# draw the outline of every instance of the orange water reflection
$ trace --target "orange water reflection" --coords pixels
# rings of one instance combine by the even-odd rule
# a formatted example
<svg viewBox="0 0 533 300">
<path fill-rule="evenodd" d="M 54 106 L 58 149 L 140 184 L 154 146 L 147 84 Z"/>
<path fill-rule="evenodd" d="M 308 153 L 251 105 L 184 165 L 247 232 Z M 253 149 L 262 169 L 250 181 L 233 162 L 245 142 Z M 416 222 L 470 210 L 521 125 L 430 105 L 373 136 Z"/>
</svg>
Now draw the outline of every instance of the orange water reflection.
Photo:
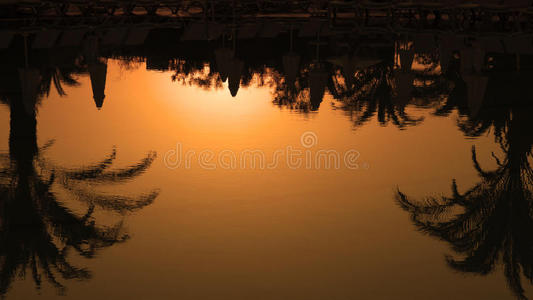
<svg viewBox="0 0 533 300">
<path fill-rule="evenodd" d="M 335 109 L 339 103 L 327 94 L 318 113 L 302 115 L 271 105 L 271 88 L 252 86 L 240 89 L 236 97 L 231 96 L 226 86 L 214 92 L 170 82 L 171 73 L 149 72 L 142 67 L 128 72 L 122 70 L 117 61 L 109 60 L 105 103 L 101 110 L 95 109 L 88 77 L 80 77 L 80 87 L 65 87 L 67 97 L 59 97 L 55 91 L 40 106 L 38 116 L 38 142 L 42 144 L 52 138 L 57 141 L 47 154 L 51 160 L 65 166 L 75 166 L 96 161 L 107 154 L 114 144 L 118 149 L 117 166 L 141 159 L 143 154 L 151 150 L 164 154 L 179 142 L 189 149 L 236 150 L 261 149 L 268 153 L 288 145 L 299 146 L 302 132 L 313 131 L 318 135 L 318 147 L 344 150 L 352 148 L 362 153 L 360 159 L 369 165 L 369 169 L 349 170 L 291 170 L 285 167 L 272 170 L 240 170 L 166 169 L 160 154 L 149 170 L 136 181 L 123 186 L 108 187 L 109 191 L 133 194 L 157 187 L 162 191 L 154 203 L 128 218 L 126 223 L 133 237 L 129 242 L 106 249 L 95 260 L 86 260 L 72 255 L 72 262 L 81 262 L 96 274 L 90 282 L 68 282 L 68 296 L 77 299 L 91 299 L 105 295 L 109 298 L 164 299 L 284 299 L 386 299 L 397 298 L 420 299 L 501 299 L 510 297 L 500 271 L 485 277 L 462 276 L 449 271 L 442 256 L 447 250 L 447 245 L 416 233 L 406 216 L 392 201 L 397 185 L 406 193 L 415 196 L 448 192 L 450 179 L 455 178 L 467 187 L 477 183 L 477 176 L 471 165 L 470 146 L 477 145 L 484 165 L 491 165 L 490 151 L 499 151 L 490 135 L 467 141 L 457 128 L 455 118 L 439 118 L 422 109 L 406 108 L 409 113 L 426 118 L 422 125 L 405 130 L 370 122 L 354 131 L 344 111 Z M 28 299 L 36 295 L 30 280 L 13 283 L 9 298 Z M 56 292 L 45 285 L 40 293 L 52 299 Z M 9 120 L 9 111 L 2 107 L 2 120 Z M 7 150 L 7 137 L 0 140 L 0 149 Z M 1 135 L 5 137 L 8 123 L 3 123 Z"/>
</svg>

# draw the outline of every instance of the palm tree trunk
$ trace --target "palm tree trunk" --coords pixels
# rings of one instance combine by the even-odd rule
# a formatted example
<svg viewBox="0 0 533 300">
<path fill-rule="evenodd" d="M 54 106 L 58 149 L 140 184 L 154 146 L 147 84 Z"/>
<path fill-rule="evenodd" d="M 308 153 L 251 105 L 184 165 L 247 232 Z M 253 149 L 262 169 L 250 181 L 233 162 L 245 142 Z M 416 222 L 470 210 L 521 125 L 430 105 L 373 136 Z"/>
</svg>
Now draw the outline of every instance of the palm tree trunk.
<svg viewBox="0 0 533 300">
<path fill-rule="evenodd" d="M 21 97 L 14 97 L 10 104 L 10 125 L 9 150 L 11 158 L 18 164 L 24 164 L 32 163 L 34 157 L 37 153 L 37 142 L 36 127 L 37 123 L 35 111 L 29 112 L 25 107 Z"/>
</svg>

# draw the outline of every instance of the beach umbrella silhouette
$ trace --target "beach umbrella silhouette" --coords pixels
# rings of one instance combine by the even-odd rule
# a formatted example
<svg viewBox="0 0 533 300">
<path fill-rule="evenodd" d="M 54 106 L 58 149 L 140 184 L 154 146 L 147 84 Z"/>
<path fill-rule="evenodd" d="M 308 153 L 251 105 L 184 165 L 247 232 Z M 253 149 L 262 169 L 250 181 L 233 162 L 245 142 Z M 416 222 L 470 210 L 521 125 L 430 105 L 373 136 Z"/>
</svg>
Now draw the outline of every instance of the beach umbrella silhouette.
<svg viewBox="0 0 533 300">
<path fill-rule="evenodd" d="M 88 66 L 93 94 L 93 98 L 98 109 L 102 108 L 105 96 L 105 89 L 107 70 L 107 64 L 101 62 L 99 63 L 90 64 Z"/>
<path fill-rule="evenodd" d="M 236 96 L 240 85 L 240 81 L 243 69 L 244 69 L 244 62 L 241 60 L 235 58 L 230 61 L 229 65 L 229 69 L 228 80 L 229 81 L 228 86 L 232 97 Z"/>
</svg>

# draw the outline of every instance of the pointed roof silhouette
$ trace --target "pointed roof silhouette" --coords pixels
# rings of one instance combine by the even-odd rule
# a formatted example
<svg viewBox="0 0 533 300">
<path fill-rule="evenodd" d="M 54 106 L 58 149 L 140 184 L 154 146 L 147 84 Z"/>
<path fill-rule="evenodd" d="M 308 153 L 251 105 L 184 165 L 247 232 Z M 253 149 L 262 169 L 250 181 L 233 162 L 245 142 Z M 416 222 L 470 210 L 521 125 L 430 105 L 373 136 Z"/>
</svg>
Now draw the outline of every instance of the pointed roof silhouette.
<svg viewBox="0 0 533 300">
<path fill-rule="evenodd" d="M 311 105 L 311 111 L 317 111 L 320 105 L 323 100 L 326 84 L 327 86 L 327 74 L 324 70 L 318 69 L 314 69 L 309 72 L 310 101 Z"/>
<path fill-rule="evenodd" d="M 232 59 L 229 64 L 228 85 L 232 97 L 236 96 L 240 85 L 240 81 L 242 73 L 244 67 L 244 63 L 242 60 L 236 59 Z"/>
<path fill-rule="evenodd" d="M 88 66 L 91 83 L 92 88 L 93 92 L 93 98 L 98 109 L 102 108 L 105 97 L 105 89 L 107 70 L 107 64 L 103 63 L 95 63 Z"/>
</svg>

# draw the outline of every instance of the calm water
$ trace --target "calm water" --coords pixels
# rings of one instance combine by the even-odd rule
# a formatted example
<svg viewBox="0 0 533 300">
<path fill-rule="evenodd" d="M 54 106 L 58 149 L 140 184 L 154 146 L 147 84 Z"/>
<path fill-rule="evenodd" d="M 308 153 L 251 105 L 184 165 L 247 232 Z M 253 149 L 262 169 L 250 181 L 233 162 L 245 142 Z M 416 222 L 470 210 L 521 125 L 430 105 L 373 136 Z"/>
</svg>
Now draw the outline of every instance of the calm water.
<svg viewBox="0 0 533 300">
<path fill-rule="evenodd" d="M 531 78 L 525 57 L 522 71 L 497 71 L 499 62 L 514 65 L 514 57 L 488 56 L 481 70 L 463 72 L 467 54 L 452 51 L 447 76 L 441 70 L 442 59 L 432 54 L 416 53 L 412 68 L 407 68 L 412 39 L 395 43 L 377 52 L 373 45 L 356 52 L 349 46 L 322 45 L 318 54 L 314 45 L 303 42 L 288 56 L 288 42 L 279 54 L 256 50 L 256 56 L 246 48 L 226 57 L 221 45 L 193 44 L 184 56 L 144 55 L 131 50 L 110 50 L 92 59 L 79 49 L 30 51 L 27 65 L 20 47 L 2 55 L 2 104 L 0 108 L 0 292 L 8 299 L 53 299 L 62 295 L 69 299 L 509 299 L 533 295 L 529 281 L 533 275 L 533 241 L 531 145 Z M 291 163 L 287 149 L 300 152 Z M 327 149 L 332 156 L 319 156 Z"/>
</svg>

